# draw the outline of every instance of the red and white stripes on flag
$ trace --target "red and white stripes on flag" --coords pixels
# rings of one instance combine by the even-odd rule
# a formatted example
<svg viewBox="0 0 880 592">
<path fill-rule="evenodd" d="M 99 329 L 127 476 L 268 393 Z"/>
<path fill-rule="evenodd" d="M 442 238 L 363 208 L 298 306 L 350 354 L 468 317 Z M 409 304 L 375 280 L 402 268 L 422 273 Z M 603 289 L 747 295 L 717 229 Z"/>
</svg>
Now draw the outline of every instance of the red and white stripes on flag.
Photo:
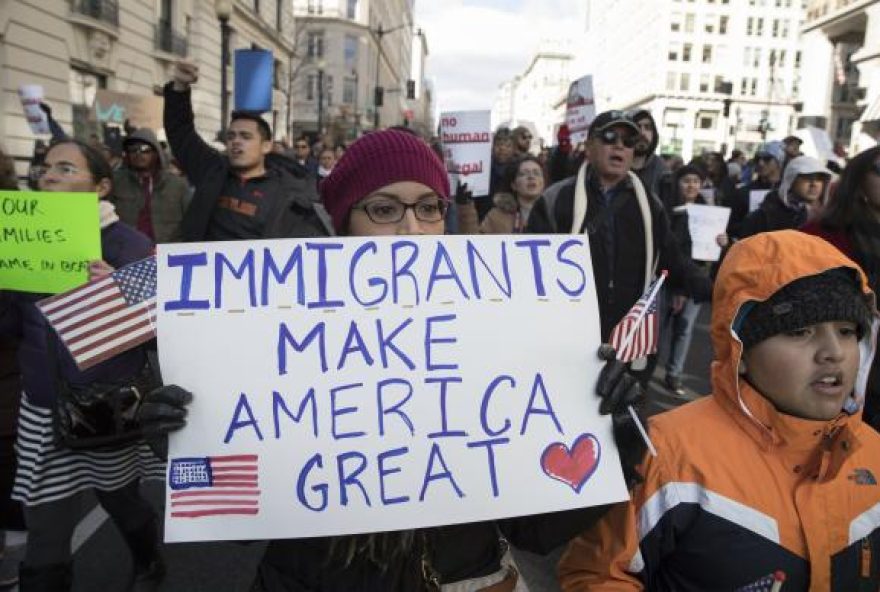
<svg viewBox="0 0 880 592">
<path fill-rule="evenodd" d="M 155 337 L 156 301 L 156 262 L 154 256 L 123 267 L 73 290 L 38 302 L 37 306 L 69 351 L 79 369 L 84 370 L 147 341 Z"/>
<path fill-rule="evenodd" d="M 619 361 L 627 363 L 642 357 L 655 353 L 658 347 L 659 339 L 659 317 L 657 309 L 657 297 L 666 275 L 665 271 L 651 283 L 646 291 L 612 331 L 609 341 L 616 352 L 616 357 Z"/>
<path fill-rule="evenodd" d="M 169 464 L 169 473 L 168 484 L 171 489 L 170 500 L 172 518 L 196 518 L 223 515 L 256 515 L 259 511 L 258 455 L 245 454 L 194 458 L 183 458 L 173 459 Z"/>
</svg>

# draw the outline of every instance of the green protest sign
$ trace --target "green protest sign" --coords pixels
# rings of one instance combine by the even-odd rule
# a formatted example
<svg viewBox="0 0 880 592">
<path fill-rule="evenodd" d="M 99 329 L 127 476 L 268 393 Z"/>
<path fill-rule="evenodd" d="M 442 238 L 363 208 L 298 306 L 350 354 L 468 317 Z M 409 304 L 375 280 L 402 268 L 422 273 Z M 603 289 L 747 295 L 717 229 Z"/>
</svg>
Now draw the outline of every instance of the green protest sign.
<svg viewBox="0 0 880 592">
<path fill-rule="evenodd" d="M 0 289 L 5 289 L 39 293 L 57 293 L 66 291 L 85 283 L 88 277 L 88 261 L 101 259 L 101 252 L 98 201 L 96 193 L 75 193 L 0 191 Z"/>
</svg>

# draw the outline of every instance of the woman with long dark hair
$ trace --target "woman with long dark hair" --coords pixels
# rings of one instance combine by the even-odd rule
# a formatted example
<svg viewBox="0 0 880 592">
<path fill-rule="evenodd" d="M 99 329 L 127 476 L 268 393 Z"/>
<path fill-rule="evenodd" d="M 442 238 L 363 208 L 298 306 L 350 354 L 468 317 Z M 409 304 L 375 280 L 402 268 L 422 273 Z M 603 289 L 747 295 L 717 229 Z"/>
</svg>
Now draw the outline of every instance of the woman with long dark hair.
<svg viewBox="0 0 880 592">
<path fill-rule="evenodd" d="M 493 197 L 493 206 L 482 220 L 478 221 L 477 210 L 472 199 L 466 193 L 463 200 L 459 198 L 457 203 L 458 229 L 459 234 L 514 234 L 523 232 L 533 205 L 543 192 L 545 187 L 544 169 L 537 157 L 529 155 L 518 158 L 505 168 L 499 190 Z"/>
<path fill-rule="evenodd" d="M 833 244 L 845 254 L 857 262 L 866 273 L 871 287 L 876 293 L 880 287 L 880 145 L 860 153 L 850 160 L 839 178 L 832 196 L 819 218 L 804 225 L 802 231 L 822 237 Z M 865 420 L 880 432 L 880 358 L 875 357 L 869 379 L 864 410 Z"/>
<path fill-rule="evenodd" d="M 417 592 L 433 590 L 445 592 L 523 592 L 527 589 L 507 550 L 508 543 L 545 554 L 561 545 L 597 520 L 609 507 L 603 506 L 541 515 L 419 529 L 340 536 L 269 541 L 252 592 Z M 450 191 L 444 164 L 424 141 L 410 133 L 392 129 L 368 134 L 353 143 L 321 185 L 321 195 L 339 236 L 384 236 L 443 235 Z M 633 450 L 625 441 L 618 441 L 619 450 Z"/>
</svg>

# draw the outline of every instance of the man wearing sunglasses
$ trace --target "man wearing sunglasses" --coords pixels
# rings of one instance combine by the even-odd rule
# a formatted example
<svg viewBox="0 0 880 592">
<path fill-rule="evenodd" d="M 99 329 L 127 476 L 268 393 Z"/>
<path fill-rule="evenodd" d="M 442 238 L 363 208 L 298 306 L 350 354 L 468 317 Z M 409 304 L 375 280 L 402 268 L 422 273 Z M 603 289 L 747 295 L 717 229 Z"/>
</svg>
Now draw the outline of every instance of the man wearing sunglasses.
<svg viewBox="0 0 880 592">
<path fill-rule="evenodd" d="M 185 180 L 169 172 L 165 156 L 154 132 L 146 127 L 132 132 L 123 142 L 124 165 L 114 172 L 113 193 L 108 199 L 116 206 L 116 211 L 122 221 L 136 228 L 148 236 L 156 243 L 174 242 L 180 240 L 180 226 L 189 196 L 189 188 Z"/>
<path fill-rule="evenodd" d="M 641 137 L 639 128 L 626 113 L 619 111 L 606 111 L 595 118 L 589 130 L 586 146 L 587 163 L 582 165 L 577 175 L 550 186 L 535 204 L 530 215 L 526 231 L 532 233 L 587 233 L 589 239 L 599 304 L 603 340 L 607 340 L 611 331 L 644 292 L 658 271 L 664 269 L 669 271 L 667 284 L 683 293 L 692 294 L 697 301 L 707 300 L 711 290 L 707 279 L 689 265 L 678 249 L 669 228 L 669 221 L 660 202 L 631 170 L 635 148 Z"/>
</svg>

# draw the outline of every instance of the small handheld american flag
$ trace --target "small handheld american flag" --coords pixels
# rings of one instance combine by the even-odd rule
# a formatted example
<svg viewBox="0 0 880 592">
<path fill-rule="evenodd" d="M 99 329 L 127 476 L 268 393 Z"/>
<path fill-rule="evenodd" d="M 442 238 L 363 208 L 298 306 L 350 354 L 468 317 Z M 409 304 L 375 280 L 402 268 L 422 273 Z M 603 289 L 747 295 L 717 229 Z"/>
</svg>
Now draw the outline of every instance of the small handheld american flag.
<svg viewBox="0 0 880 592">
<path fill-rule="evenodd" d="M 616 352 L 616 356 L 619 361 L 627 363 L 656 352 L 658 347 L 659 337 L 659 317 L 657 309 L 657 297 L 667 274 L 665 269 L 649 286 L 643 295 L 612 330 L 609 341 Z"/>
<path fill-rule="evenodd" d="M 150 257 L 120 268 L 105 276 L 92 281 L 71 291 L 39 301 L 37 306 L 68 349 L 79 369 L 84 370 L 147 341 L 155 337 L 156 299 L 156 257 Z"/>
</svg>

